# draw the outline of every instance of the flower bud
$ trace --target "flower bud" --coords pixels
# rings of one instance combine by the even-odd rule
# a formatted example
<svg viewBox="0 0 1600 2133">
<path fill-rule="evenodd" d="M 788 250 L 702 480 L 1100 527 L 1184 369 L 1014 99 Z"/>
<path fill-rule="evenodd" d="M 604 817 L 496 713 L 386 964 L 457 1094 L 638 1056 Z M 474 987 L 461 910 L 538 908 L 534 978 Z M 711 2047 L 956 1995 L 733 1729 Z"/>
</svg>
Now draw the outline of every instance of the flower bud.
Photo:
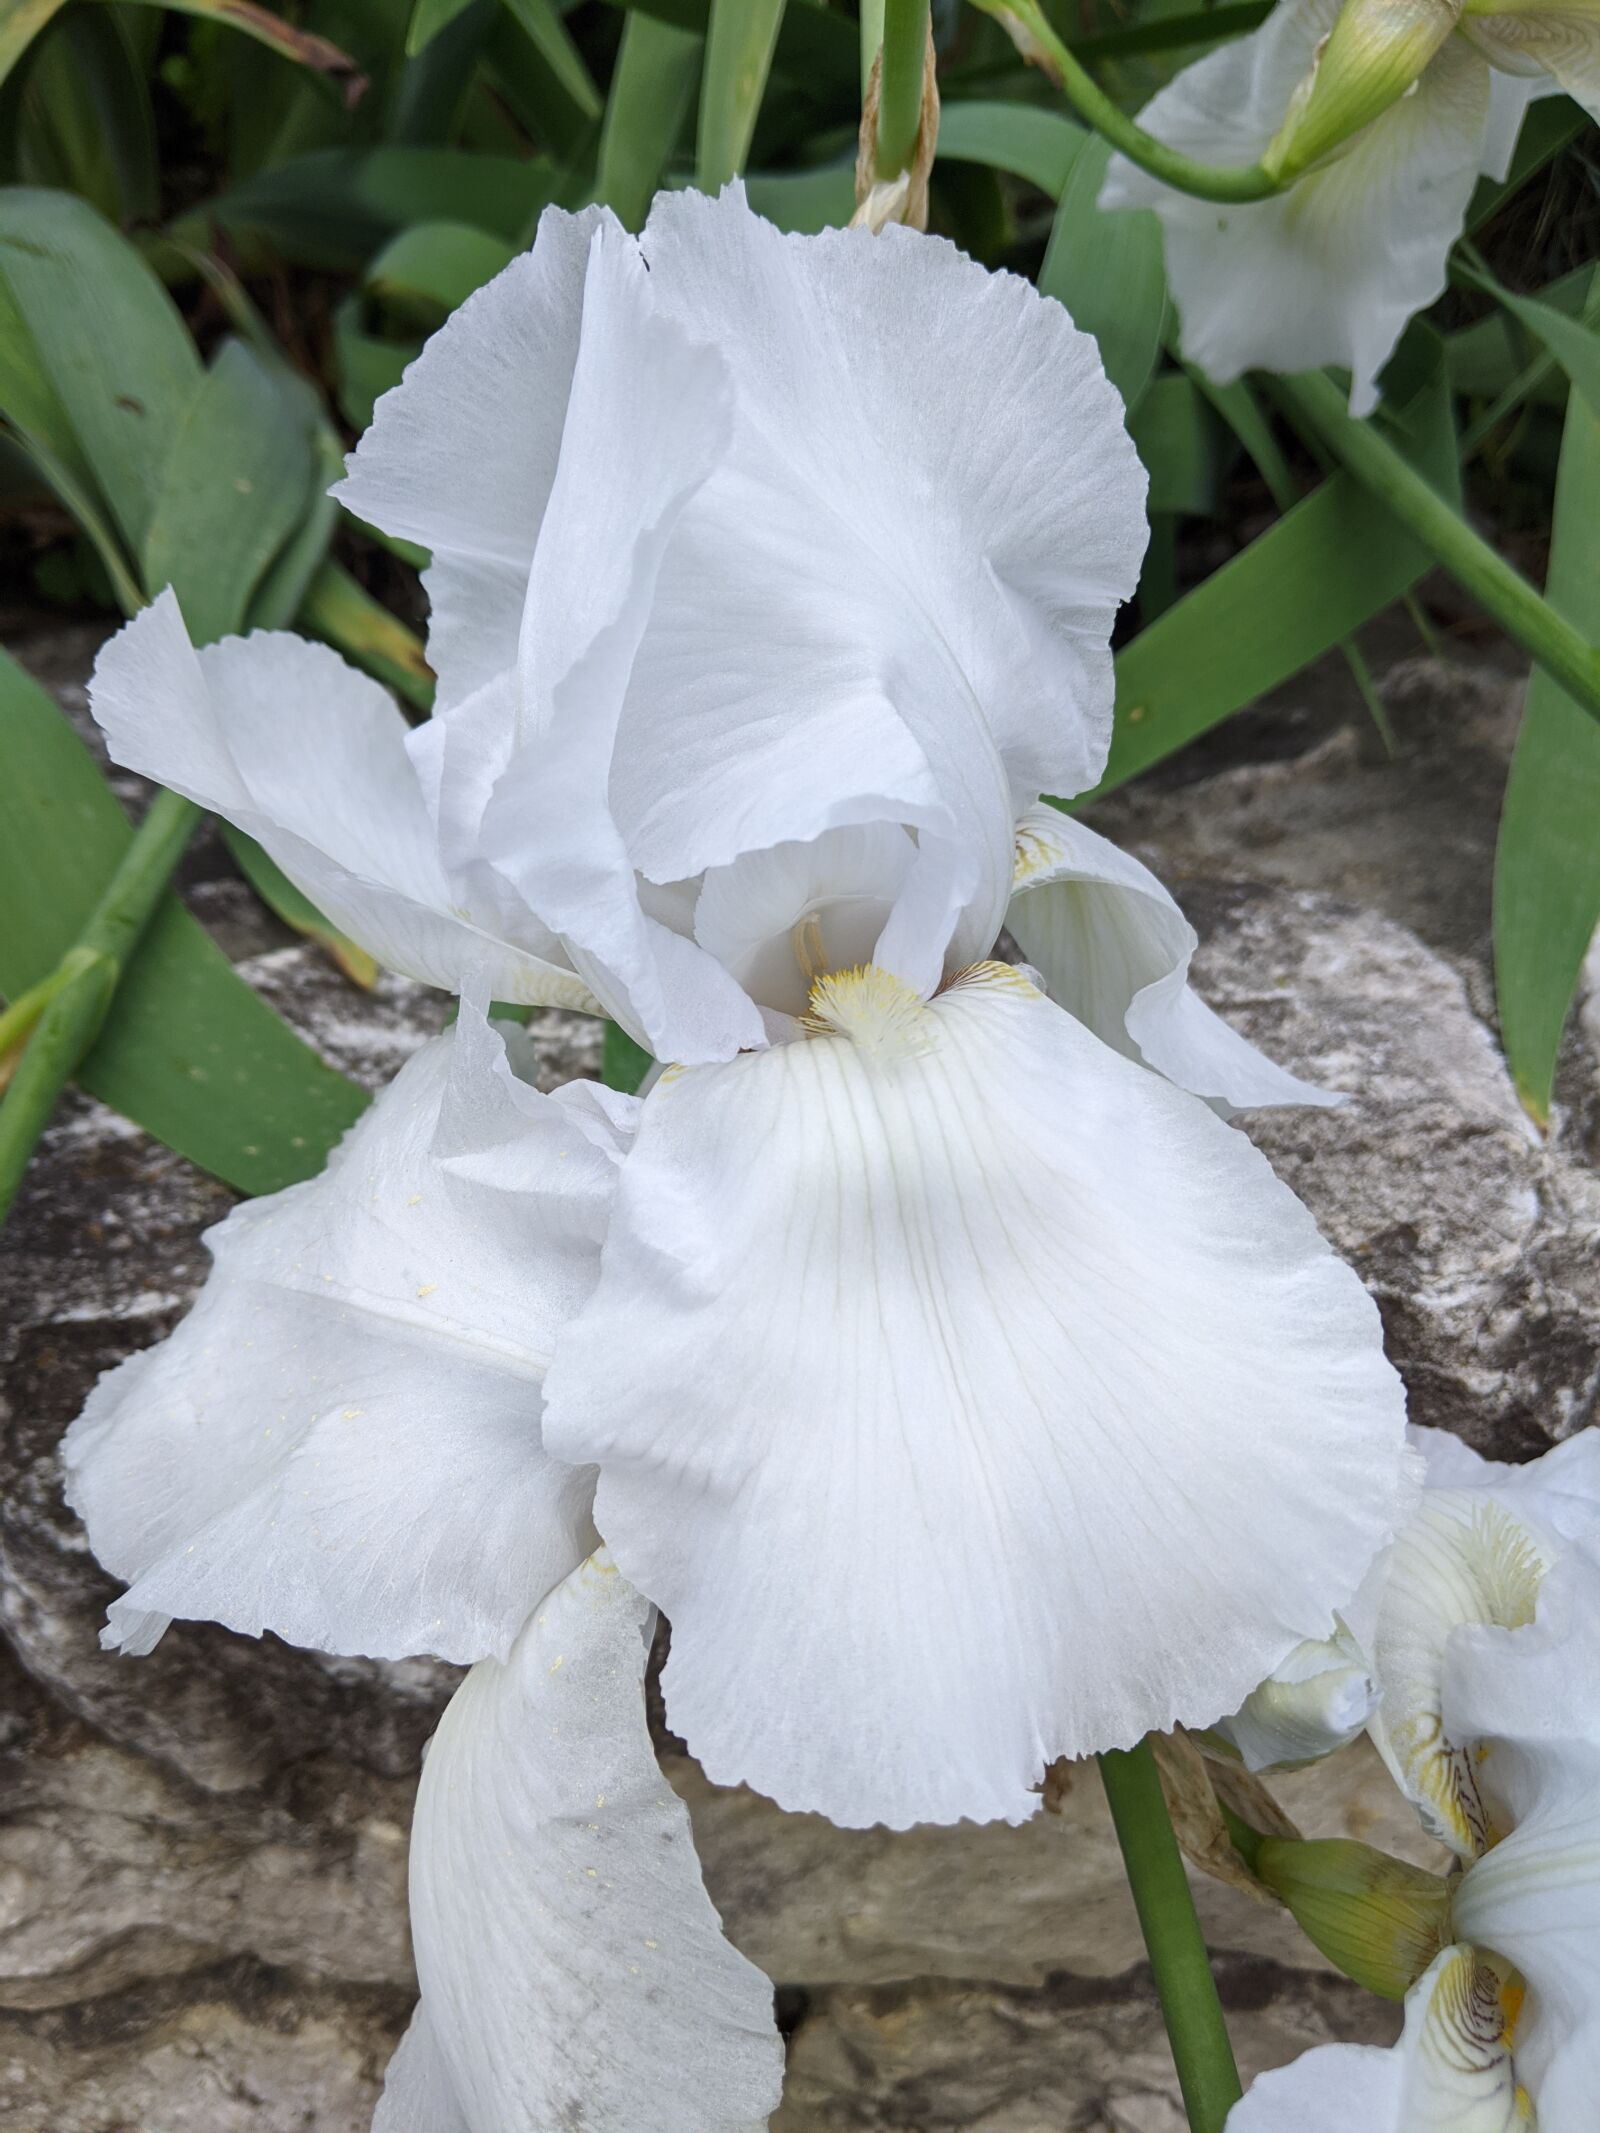
<svg viewBox="0 0 1600 2133">
<path fill-rule="evenodd" d="M 1307 74 L 1295 90 L 1282 126 L 1261 159 L 1266 171 L 1285 183 L 1337 152 L 1364 127 L 1410 91 L 1455 26 L 1462 0 L 1347 0 Z"/>
<path fill-rule="evenodd" d="M 1254 1864 L 1258 1878 L 1279 1896 L 1314 1945 L 1343 1973 L 1379 1996 L 1400 2000 L 1451 1938 L 1450 1885 L 1441 1877 L 1351 1839 L 1300 1840 L 1269 1836 L 1261 1842 Z"/>
<path fill-rule="evenodd" d="M 1249 1697 L 1238 1712 L 1212 1729 L 1233 1747 L 1251 1772 L 1292 1768 L 1333 1752 L 1360 1734 L 1376 1706 L 1379 1695 L 1366 1658 L 1348 1632 L 1342 1628 L 1331 1639 L 1303 1641 Z"/>
</svg>

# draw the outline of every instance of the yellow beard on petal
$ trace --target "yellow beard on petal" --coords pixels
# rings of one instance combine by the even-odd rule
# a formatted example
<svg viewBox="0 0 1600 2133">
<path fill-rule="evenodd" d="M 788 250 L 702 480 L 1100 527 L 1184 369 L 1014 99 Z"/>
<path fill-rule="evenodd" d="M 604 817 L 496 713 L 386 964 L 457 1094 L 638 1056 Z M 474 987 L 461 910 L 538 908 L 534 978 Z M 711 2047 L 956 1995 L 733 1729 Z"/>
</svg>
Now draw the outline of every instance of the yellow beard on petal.
<svg viewBox="0 0 1600 2133">
<path fill-rule="evenodd" d="M 798 1019 L 801 1029 L 810 1037 L 845 1037 L 865 1052 L 883 1058 L 918 1056 L 929 1051 L 937 1041 L 932 1018 L 922 996 L 892 973 L 875 964 L 819 975 L 811 985 L 809 1011 Z"/>
<path fill-rule="evenodd" d="M 844 1037 L 869 1054 L 881 1059 L 924 1055 L 938 1043 L 937 1016 L 927 1001 L 895 974 L 875 964 L 817 975 L 811 987 L 809 1011 L 797 1020 L 807 1037 Z M 1019 969 L 1004 962 L 988 961 L 968 966 L 949 981 L 942 991 L 984 987 L 1033 995 L 1037 989 Z"/>
</svg>

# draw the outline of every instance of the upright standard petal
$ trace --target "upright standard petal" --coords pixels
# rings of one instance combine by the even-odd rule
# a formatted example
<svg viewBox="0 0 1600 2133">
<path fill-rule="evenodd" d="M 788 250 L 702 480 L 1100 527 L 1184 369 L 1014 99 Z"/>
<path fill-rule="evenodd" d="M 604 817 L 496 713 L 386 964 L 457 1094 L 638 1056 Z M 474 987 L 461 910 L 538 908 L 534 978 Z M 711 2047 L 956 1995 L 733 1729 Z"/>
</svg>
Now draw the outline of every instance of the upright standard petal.
<svg viewBox="0 0 1600 2133">
<path fill-rule="evenodd" d="M 1409 318 L 1443 292 L 1449 248 L 1459 235 L 1482 160 L 1489 109 L 1489 70 L 1461 39 L 1450 37 L 1410 92 L 1362 129 L 1341 152 L 1268 201 L 1224 206 L 1177 192 L 1114 157 L 1101 196 L 1102 207 L 1154 206 L 1163 223 L 1168 277 L 1181 317 L 1183 354 L 1221 383 L 1253 367 L 1292 374 L 1331 362 L 1350 368 L 1352 412 L 1366 415 L 1378 402 L 1377 378 Z M 1281 125 L 1338 12 L 1339 0 L 1282 0 L 1260 29 L 1217 49 L 1181 72 L 1140 113 L 1140 125 L 1170 146 L 1207 162 L 1238 165 L 1258 160 Z"/>
<path fill-rule="evenodd" d="M 1403 2039 L 1392 2049 L 1340 2044 L 1318 2047 L 1285 2066 L 1259 2075 L 1227 2118 L 1227 2133 L 1529 2133 L 1531 2123 L 1506 2040 L 1497 1979 L 1469 1946 L 1447 1947 L 1407 1995 Z"/>
<path fill-rule="evenodd" d="M 592 1478 L 549 1457 L 540 1439 L 541 1381 L 559 1327 L 590 1289 L 633 1102 L 581 1082 L 548 1097 L 514 1078 L 500 1037 L 469 1007 L 455 1030 L 417 1053 L 313 1180 L 238 1208 L 208 1237 L 216 1267 L 194 1310 L 170 1338 L 107 1374 L 64 1440 L 70 1497 L 102 1562 L 131 1586 L 113 1607 L 107 1641 L 146 1649 L 172 1616 L 203 1619 L 325 1650 L 390 1658 L 426 1652 L 463 1662 L 506 1651 L 534 1603 L 593 1547 Z"/>
<path fill-rule="evenodd" d="M 1018 827 L 1013 896 L 1006 925 L 1044 981 L 1046 992 L 1116 1051 L 1143 1062 L 1181 1087 L 1228 1110 L 1292 1104 L 1332 1105 L 1342 1099 L 1277 1067 L 1211 1010 L 1189 986 L 1188 970 L 1199 939 L 1166 889 L 1141 863 L 1059 809 L 1042 804 L 1026 813 Z"/>
<path fill-rule="evenodd" d="M 331 921 L 391 969 L 452 991 L 479 977 L 499 999 L 593 1007 L 587 988 L 561 962 L 552 936 L 524 913 L 521 934 L 505 939 L 489 910 L 474 911 L 442 867 L 434 825 L 408 749 L 406 723 L 388 693 L 324 646 L 275 631 L 193 649 L 174 596 L 168 589 L 102 649 L 90 685 L 91 706 L 115 760 L 222 814 L 254 838 Z"/>
<path fill-rule="evenodd" d="M 601 227 L 593 241 L 585 291 L 581 343 L 560 466 L 532 567 L 522 641 L 523 714 L 532 744 L 517 751 L 496 787 L 483 823 L 484 850 L 558 935 L 605 1007 L 658 1056 L 676 1059 L 718 1058 L 766 1040 L 756 1008 L 718 961 L 644 909 L 634 861 L 613 817 L 611 796 L 617 728 L 640 640 L 648 624 L 663 552 L 682 511 L 725 448 L 729 421 L 726 373 L 719 357 L 657 314 L 642 257 L 620 229 Z"/>
<path fill-rule="evenodd" d="M 760 844 L 807 838 L 843 819 L 818 793 L 817 762 L 832 761 L 838 791 L 849 792 L 859 731 L 869 733 L 868 775 L 883 792 L 903 728 L 914 747 L 896 789 L 925 761 L 956 840 L 980 865 L 949 954 L 951 969 L 989 949 L 1004 911 L 1016 809 L 1045 788 L 1074 793 L 1098 777 L 1111 729 L 1110 631 L 1120 603 L 1132 595 L 1145 542 L 1144 479 L 1093 341 L 1019 278 L 988 273 L 946 244 L 900 229 L 786 237 L 751 212 L 736 185 L 715 201 L 687 193 L 660 196 L 642 240 L 660 303 L 690 331 L 714 339 L 729 365 L 737 402 L 730 454 L 687 511 L 667 559 L 624 728 L 627 779 L 617 798 L 640 867 L 658 879 L 731 862 L 718 795 L 735 760 L 790 818 L 769 824 Z"/>
<path fill-rule="evenodd" d="M 646 1723 L 642 1688 L 653 1612 L 602 1554 L 579 1567 L 540 1607 L 504 1661 L 478 1664 L 449 1704 L 425 1760 L 412 1842 L 410 1907 L 422 2002 L 389 2074 L 373 2133 L 550 2133 L 559 2126 L 628 2133 L 758 2133 L 778 2103 L 783 2064 L 768 1981 L 726 1941 L 700 1876 L 687 1814 L 657 1767 Z"/>
<path fill-rule="evenodd" d="M 596 1295 L 562 1336 L 548 1383 L 547 1440 L 560 1457 L 601 1464 L 597 1519 L 624 1569 L 672 1618 L 668 1710 L 710 1772 L 849 1825 L 1027 1817 L 1047 1762 L 1226 1713 L 1304 1636 L 1324 1634 L 1397 1519 L 1404 1404 L 1370 1301 L 1257 1151 L 1204 1106 L 1111 1052 L 1007 966 L 987 965 L 927 1005 L 876 970 L 822 980 L 813 996 L 813 1037 L 718 1066 L 667 1074 L 648 1099 L 622 1177 Z"/>
<path fill-rule="evenodd" d="M 1514 2039 L 1518 2072 L 1532 2095 L 1539 2133 L 1591 2133 L 1600 2089 L 1600 1571 L 1575 1551 L 1553 1568 L 1541 1590 L 1535 1622 L 1509 1632 L 1485 1628 L 1458 1632 L 1446 1657 L 1443 1722 L 1454 1737 L 1471 1743 L 1480 1786 L 1497 1841 L 1463 1876 L 1452 1903 L 1457 1934 L 1515 1966 L 1527 1988 Z"/>
<path fill-rule="evenodd" d="M 1587 1430 L 1533 1462 L 1518 1467 L 1485 1461 L 1443 1432 L 1416 1430 L 1410 1436 L 1428 1463 L 1428 1481 L 1419 1510 L 1397 1540 L 1373 1585 L 1375 1617 L 1364 1633 L 1382 1699 L 1369 1730 L 1400 1788 L 1414 1801 L 1430 1831 L 1467 1860 L 1479 1856 L 1492 1834 L 1470 1741 L 1451 1729 L 1442 1714 L 1447 1660 L 1456 1634 L 1484 1624 L 1510 1630 L 1533 1622 L 1546 1575 L 1568 1550 L 1600 1564 L 1600 1431 Z"/>
<path fill-rule="evenodd" d="M 602 224 L 620 228 L 603 208 L 574 215 L 550 208 L 541 217 L 534 246 L 455 311 L 394 388 L 382 397 L 334 495 L 351 511 L 388 532 L 428 547 L 433 561 L 423 577 L 432 607 L 428 649 L 439 683 L 438 710 L 444 713 L 516 662 L 528 576 L 558 464 L 580 338 L 585 280 L 592 238 Z"/>
<path fill-rule="evenodd" d="M 1145 540 L 1144 477 L 1092 340 L 1028 286 L 906 232 L 785 238 L 755 215 L 735 185 L 720 200 L 664 196 L 640 241 L 603 214 L 545 217 L 534 252 L 461 309 L 381 409 L 343 492 L 353 508 L 435 547 L 433 652 L 443 713 L 412 744 L 447 867 L 502 933 L 583 973 L 608 1010 L 661 1057 L 721 1060 L 781 1029 L 810 974 L 789 936 L 877 930 L 869 955 L 925 996 L 993 946 L 1009 890 L 1014 815 L 1044 787 L 1070 794 L 1098 775 L 1110 731 L 1110 626 L 1134 586 Z M 868 883 L 812 881 L 787 930 L 737 948 L 775 987 L 754 997 L 724 969 L 694 923 L 698 883 L 858 830 L 872 837 L 888 871 Z M 805 865 L 762 883 L 764 902 L 795 884 Z"/>
</svg>

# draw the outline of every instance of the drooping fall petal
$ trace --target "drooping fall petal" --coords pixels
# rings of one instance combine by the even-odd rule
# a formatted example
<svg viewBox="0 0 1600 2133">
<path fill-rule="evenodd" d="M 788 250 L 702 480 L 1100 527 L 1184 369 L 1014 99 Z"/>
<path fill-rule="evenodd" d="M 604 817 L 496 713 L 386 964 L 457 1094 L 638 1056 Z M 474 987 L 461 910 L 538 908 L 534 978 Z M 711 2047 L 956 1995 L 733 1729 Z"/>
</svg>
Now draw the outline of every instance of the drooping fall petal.
<svg viewBox="0 0 1600 2133">
<path fill-rule="evenodd" d="M 642 1697 L 652 1611 L 602 1554 L 583 1564 L 541 1603 L 505 1659 L 476 1665 L 447 1709 L 425 1759 L 412 1842 L 410 1911 L 422 2000 L 389 2075 L 373 2133 L 546 2133 L 567 2126 L 619 2133 L 759 2133 L 778 2101 L 783 2059 L 768 1981 L 726 1941 L 700 1876 L 687 1813 L 656 1765 Z"/>
<path fill-rule="evenodd" d="M 391 1658 L 425 1652 L 462 1661 L 505 1652 L 534 1602 L 593 1547 L 592 1478 L 551 1458 L 541 1442 L 541 1381 L 559 1328 L 590 1289 L 633 1102 L 581 1082 L 547 1097 L 514 1077 L 501 1038 L 468 1006 L 456 1029 L 418 1052 L 313 1180 L 239 1207 L 209 1236 L 215 1270 L 177 1333 L 105 1376 L 64 1442 L 70 1494 L 101 1561 L 131 1587 L 112 1607 L 108 1641 L 148 1649 L 173 1615 L 208 1620 L 326 1650 Z"/>
<path fill-rule="evenodd" d="M 1046 1762 L 1231 1712 L 1300 1639 L 1326 1633 L 1400 1513 L 1403 1404 L 1370 1301 L 1257 1151 L 1201 1104 L 1112 1052 L 1010 969 L 990 965 L 926 1005 L 878 971 L 825 980 L 814 996 L 815 1036 L 715 1067 L 668 1074 L 649 1097 L 622 1178 L 596 1295 L 562 1336 L 548 1384 L 547 1440 L 561 1457 L 602 1467 L 597 1519 L 620 1563 L 672 1618 L 668 1711 L 713 1775 L 850 1824 L 1028 1816 Z"/>
</svg>

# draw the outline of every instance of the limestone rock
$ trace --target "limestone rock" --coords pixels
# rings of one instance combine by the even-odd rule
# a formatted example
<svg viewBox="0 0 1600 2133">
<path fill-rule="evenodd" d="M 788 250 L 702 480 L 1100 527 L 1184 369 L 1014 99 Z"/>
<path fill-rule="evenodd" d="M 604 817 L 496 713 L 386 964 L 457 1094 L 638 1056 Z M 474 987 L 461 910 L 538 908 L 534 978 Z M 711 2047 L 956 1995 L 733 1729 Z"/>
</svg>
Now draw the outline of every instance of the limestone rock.
<svg viewBox="0 0 1600 2133">
<path fill-rule="evenodd" d="M 986 1979 L 1012 1986 L 1036 1986 L 1061 1975 L 1099 1984 L 1135 1970 L 1144 1952 L 1094 1765 L 1073 1765 L 1057 1812 L 1042 1812 L 1022 1827 L 963 1825 L 902 1831 L 836 1829 L 820 1816 L 786 1813 L 751 1792 L 712 1787 L 686 1757 L 668 1754 L 667 1773 L 690 1808 L 708 1887 L 734 1940 L 767 1974 L 788 1985 L 881 1984 L 909 1978 Z M 1365 1742 L 1312 1769 L 1275 1780 L 1273 1789 L 1304 1835 L 1355 1837 L 1428 1865 L 1441 1862 Z M 1269 1957 L 1287 1973 L 1328 1967 L 1284 1910 L 1199 1875 L 1192 1875 L 1202 1922 L 1213 1951 Z"/>
<path fill-rule="evenodd" d="M 86 2008 L 42 2016 L 0 2016 L 0 2133 L 367 2133 L 391 2034 L 405 2018 L 408 1995 L 301 1986 L 256 1964 L 238 1962 L 201 1974 L 94 2000 Z"/>
<path fill-rule="evenodd" d="M 773 2121 L 773 2133 L 1041 2133 L 1184 2133 L 1186 2121 L 1174 2089 L 1166 2042 L 1146 1971 L 1098 1986 L 1063 1978 L 1029 1991 L 983 1984 L 926 1982 L 866 1990 L 836 1987 L 806 2002 L 793 2030 L 784 2103 Z M 1280 1973 L 1260 1962 L 1219 1965 L 1219 1983 L 1243 2079 L 1329 2040 L 1389 2043 L 1398 2032 L 1397 2011 L 1341 1980 Z"/>
</svg>

